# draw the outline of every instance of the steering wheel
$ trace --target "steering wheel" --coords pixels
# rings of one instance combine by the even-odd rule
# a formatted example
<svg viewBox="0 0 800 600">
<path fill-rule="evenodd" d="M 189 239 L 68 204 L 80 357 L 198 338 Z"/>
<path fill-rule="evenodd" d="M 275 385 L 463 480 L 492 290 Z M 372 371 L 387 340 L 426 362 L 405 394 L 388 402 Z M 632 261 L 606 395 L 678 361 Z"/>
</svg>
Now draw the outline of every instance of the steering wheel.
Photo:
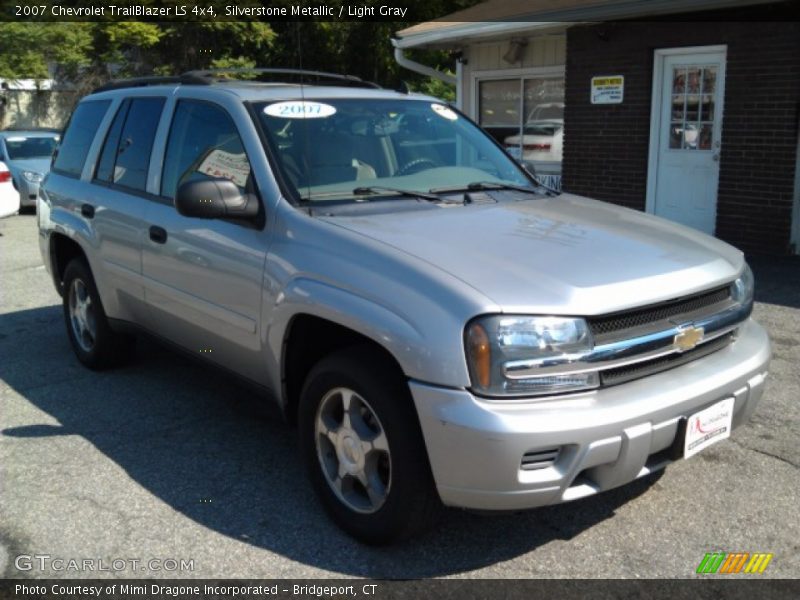
<svg viewBox="0 0 800 600">
<path fill-rule="evenodd" d="M 426 157 L 421 157 L 409 161 L 399 168 L 395 174 L 395 176 L 402 176 L 418 172 L 426 169 L 427 168 L 435 168 L 441 166 L 435 161 Z"/>
</svg>

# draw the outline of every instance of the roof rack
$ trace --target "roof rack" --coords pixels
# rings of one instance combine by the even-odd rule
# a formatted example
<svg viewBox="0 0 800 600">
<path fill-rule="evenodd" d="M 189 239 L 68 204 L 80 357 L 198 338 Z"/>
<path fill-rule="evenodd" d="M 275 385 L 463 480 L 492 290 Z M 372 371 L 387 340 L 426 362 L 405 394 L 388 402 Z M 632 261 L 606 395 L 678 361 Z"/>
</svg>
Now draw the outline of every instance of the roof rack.
<svg viewBox="0 0 800 600">
<path fill-rule="evenodd" d="M 207 78 L 191 76 L 187 74 L 177 76 L 151 76 L 121 79 L 113 80 L 93 90 L 92 93 L 97 93 L 114 90 L 127 88 L 151 86 L 155 85 L 178 84 L 210 85 L 213 81 Z"/>
<path fill-rule="evenodd" d="M 294 76 L 301 79 L 306 78 L 311 79 L 317 82 L 328 81 L 335 84 L 348 86 L 381 89 L 376 83 L 363 80 L 359 77 L 319 71 L 298 69 L 278 68 L 220 68 L 207 70 L 196 70 L 185 73 L 181 77 L 212 78 L 227 74 L 238 74 L 253 73 L 261 75 Z"/>
<path fill-rule="evenodd" d="M 58 128 L 50 127 L 43 127 L 35 126 L 27 127 L 21 126 L 13 125 L 2 129 L 0 132 L 31 132 L 54 133 L 60 133 L 62 130 Z"/>
<path fill-rule="evenodd" d="M 277 68 L 220 68 L 214 69 L 189 71 L 178 76 L 150 76 L 113 80 L 93 90 L 92 93 L 96 93 L 127 88 L 170 84 L 193 85 L 210 85 L 217 82 L 223 82 L 232 80 L 226 74 L 238 74 L 253 73 L 261 75 L 289 76 L 299 78 L 301 82 L 305 79 L 309 79 L 316 83 L 329 82 L 334 85 L 382 89 L 378 84 L 363 80 L 355 76 L 309 70 Z"/>
</svg>

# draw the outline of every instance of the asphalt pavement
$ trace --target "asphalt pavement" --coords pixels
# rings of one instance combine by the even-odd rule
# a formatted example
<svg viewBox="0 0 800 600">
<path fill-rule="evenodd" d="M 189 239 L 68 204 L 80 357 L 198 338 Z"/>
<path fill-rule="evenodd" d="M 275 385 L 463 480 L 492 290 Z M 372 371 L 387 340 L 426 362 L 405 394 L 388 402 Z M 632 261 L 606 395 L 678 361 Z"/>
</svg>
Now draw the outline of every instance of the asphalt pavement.
<svg viewBox="0 0 800 600">
<path fill-rule="evenodd" d="M 769 329 L 775 353 L 765 395 L 752 421 L 728 439 L 656 475 L 616 490 L 568 504 L 501 516 L 483 516 L 455 510 L 446 511 L 439 527 L 422 538 L 387 548 L 366 547 L 345 536 L 326 518 L 300 468 L 295 433 L 251 391 L 220 374 L 148 341 L 140 342 L 134 364 L 101 374 L 85 370 L 74 357 L 65 334 L 60 300 L 41 262 L 35 215 L 19 215 L 0 222 L 0 577 L 85 577 L 278 578 L 359 577 L 386 578 L 691 577 L 706 552 L 767 552 L 775 555 L 762 577 L 800 578 L 800 521 L 798 517 L 800 474 L 800 259 L 752 259 L 758 287 L 755 317 Z"/>
</svg>

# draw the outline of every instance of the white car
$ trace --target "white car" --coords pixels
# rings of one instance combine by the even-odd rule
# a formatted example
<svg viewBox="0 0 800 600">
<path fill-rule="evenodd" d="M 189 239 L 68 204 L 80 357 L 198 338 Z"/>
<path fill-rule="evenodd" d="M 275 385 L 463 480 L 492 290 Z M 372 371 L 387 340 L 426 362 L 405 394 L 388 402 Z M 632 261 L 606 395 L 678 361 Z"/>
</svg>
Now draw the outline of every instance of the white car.
<svg viewBox="0 0 800 600">
<path fill-rule="evenodd" d="M 548 174 L 561 173 L 561 166 L 563 145 L 564 123 L 563 115 L 564 103 L 549 103 L 536 106 L 530 113 L 523 128 L 523 134 L 508 137 L 504 140 L 504 144 L 511 155 L 533 165 L 537 173 Z"/>
<path fill-rule="evenodd" d="M 20 197 L 19 193 L 14 187 L 11 173 L 5 163 L 0 162 L 0 219 L 14 214 L 18 212 L 20 207 Z"/>
</svg>

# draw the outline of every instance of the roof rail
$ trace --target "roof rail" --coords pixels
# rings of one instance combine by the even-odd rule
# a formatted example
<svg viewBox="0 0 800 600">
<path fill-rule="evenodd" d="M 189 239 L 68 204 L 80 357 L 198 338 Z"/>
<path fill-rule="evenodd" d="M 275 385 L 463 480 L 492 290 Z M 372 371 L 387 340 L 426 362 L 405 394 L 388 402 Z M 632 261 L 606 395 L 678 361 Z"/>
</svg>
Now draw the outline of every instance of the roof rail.
<svg viewBox="0 0 800 600">
<path fill-rule="evenodd" d="M 178 76 L 151 76 L 122 79 L 113 80 L 95 89 L 90 93 L 97 93 L 114 90 L 128 88 L 170 84 L 182 84 L 209 85 L 213 81 L 204 77 L 197 77 L 186 74 Z"/>
<path fill-rule="evenodd" d="M 31 132 L 54 133 L 60 133 L 62 129 L 50 127 L 43 127 L 35 126 L 27 127 L 21 126 L 13 125 L 2 129 L 0 132 Z"/>
<path fill-rule="evenodd" d="M 342 85 L 356 87 L 364 87 L 378 89 L 382 89 L 378 84 L 360 79 L 359 77 L 311 70 L 280 68 L 217 68 L 219 69 L 201 70 L 194 70 L 183 74 L 182 77 L 210 78 L 229 73 L 233 74 L 242 73 L 254 73 L 262 75 L 295 76 L 301 78 L 308 78 L 317 81 L 328 81 Z"/>
</svg>

